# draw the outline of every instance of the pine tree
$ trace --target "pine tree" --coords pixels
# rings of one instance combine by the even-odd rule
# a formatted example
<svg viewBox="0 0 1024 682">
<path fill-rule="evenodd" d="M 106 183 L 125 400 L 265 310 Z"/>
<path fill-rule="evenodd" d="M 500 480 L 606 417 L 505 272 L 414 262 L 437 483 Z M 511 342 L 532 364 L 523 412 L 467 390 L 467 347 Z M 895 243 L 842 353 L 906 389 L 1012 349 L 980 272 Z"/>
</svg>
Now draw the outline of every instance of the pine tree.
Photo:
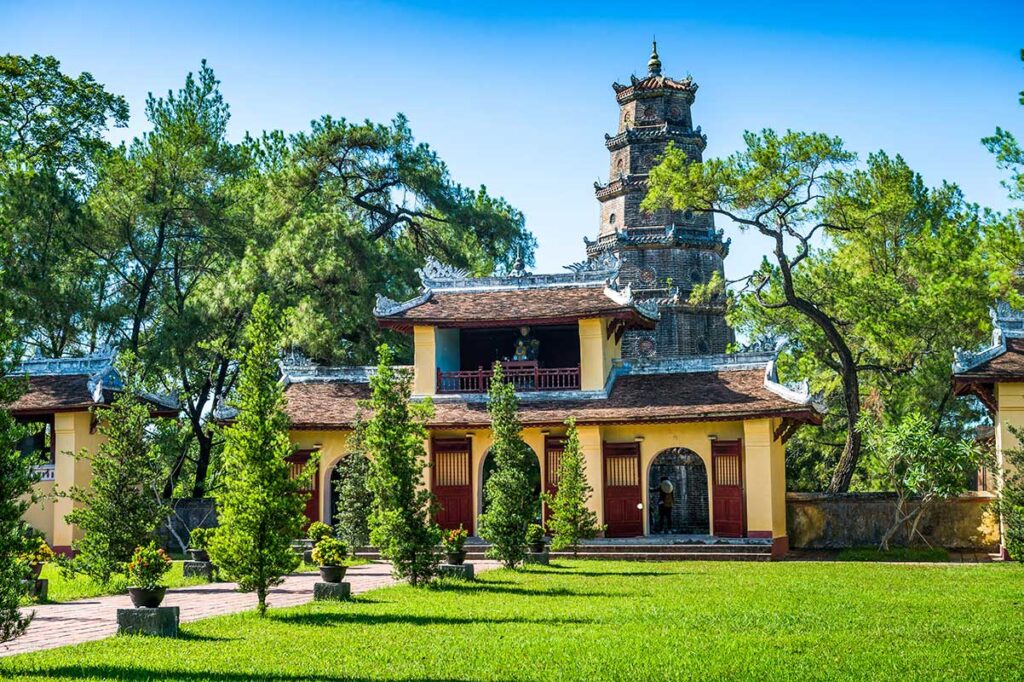
<svg viewBox="0 0 1024 682">
<path fill-rule="evenodd" d="M 375 498 L 369 521 L 371 542 L 379 549 L 382 557 L 391 562 L 395 577 L 407 579 L 411 585 L 423 585 L 435 574 L 438 561 L 436 546 L 440 538 L 440 530 L 432 523 L 433 494 L 423 485 L 424 445 L 427 434 L 425 423 L 433 413 L 432 402 L 411 403 L 412 372 L 393 368 L 393 351 L 385 344 L 378 348 L 379 364 L 370 381 L 372 397 L 361 405 L 372 411 L 372 417 L 364 426 L 364 442 L 367 453 L 371 456 L 369 487 Z"/>
<path fill-rule="evenodd" d="M 234 423 L 225 429 L 224 468 L 223 481 L 226 490 L 218 496 L 219 528 L 212 538 L 209 549 L 211 559 L 224 575 L 238 582 L 242 590 L 257 592 L 258 613 L 265 616 L 267 595 L 271 587 L 281 583 L 283 576 L 297 568 L 300 560 L 291 549 L 291 541 L 301 534 L 306 500 L 300 495 L 298 482 L 291 479 L 285 459 L 294 451 L 288 434 L 289 421 L 283 410 L 284 396 L 276 364 L 283 326 L 265 295 L 260 295 L 254 307 L 246 331 L 247 349 L 241 360 L 236 406 L 238 413 Z"/>
<path fill-rule="evenodd" d="M 589 509 L 587 503 L 593 491 L 586 478 L 585 464 L 574 419 L 570 417 L 567 421 L 567 440 L 558 469 L 558 488 L 555 496 L 545 495 L 545 499 L 550 508 L 548 527 L 552 535 L 551 549 L 557 551 L 571 547 L 575 557 L 581 540 L 593 538 L 604 528 L 597 523 L 596 513 Z"/>
<path fill-rule="evenodd" d="M 374 497 L 368 486 L 370 462 L 360 449 L 357 448 L 339 462 L 337 466 L 339 477 L 336 487 L 338 509 L 335 518 L 335 524 L 338 536 L 345 541 L 353 555 L 359 547 L 366 546 L 369 542 L 369 517 L 373 504 Z"/>
<path fill-rule="evenodd" d="M 140 373 L 133 355 L 126 353 L 119 359 L 118 368 L 124 387 L 109 407 L 97 409 L 98 431 L 107 439 L 92 453 L 84 450 L 75 456 L 90 463 L 92 477 L 87 487 L 73 487 L 68 494 L 80 506 L 67 515 L 66 520 L 81 529 L 83 536 L 71 544 L 76 554 L 71 568 L 106 584 L 114 573 L 123 573 L 136 548 L 148 544 L 158 526 L 168 513 L 168 509 L 161 499 L 165 470 L 155 446 L 150 407 L 138 396 L 143 392 L 138 377 Z"/>
<path fill-rule="evenodd" d="M 28 431 L 16 422 L 7 410 L 0 408 L 0 643 L 11 640 L 23 633 L 31 620 L 19 612 L 19 603 L 25 592 L 22 582 L 25 566 L 17 559 L 25 547 L 26 525 L 22 518 L 33 500 L 33 485 L 38 478 L 33 469 L 38 453 L 25 453 L 17 446 Z M 0 405 L 8 405 L 20 395 L 24 387 L 22 382 L 7 376 L 0 376 Z M 0 334 L 5 331 L 4 321 L 0 318 Z"/>
<path fill-rule="evenodd" d="M 524 559 L 526 552 L 525 538 L 528 526 L 534 521 L 534 495 L 529 476 L 529 458 L 534 456 L 521 437 L 522 426 L 517 415 L 519 401 L 512 383 L 504 381 L 501 363 L 496 362 L 489 392 L 488 408 L 494 440 L 489 455 L 494 458 L 495 468 L 484 488 L 487 511 L 480 517 L 480 535 L 492 544 L 487 555 L 502 562 L 507 568 L 513 568 Z"/>
</svg>

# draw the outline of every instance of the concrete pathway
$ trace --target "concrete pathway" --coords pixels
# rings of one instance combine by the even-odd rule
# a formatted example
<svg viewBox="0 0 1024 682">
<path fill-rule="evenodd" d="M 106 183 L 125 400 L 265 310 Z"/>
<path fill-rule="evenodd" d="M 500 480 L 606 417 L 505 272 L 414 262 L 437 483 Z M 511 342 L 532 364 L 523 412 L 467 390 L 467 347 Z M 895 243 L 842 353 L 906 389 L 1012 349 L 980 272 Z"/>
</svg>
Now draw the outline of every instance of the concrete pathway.
<svg viewBox="0 0 1024 682">
<path fill-rule="evenodd" d="M 36 613 L 26 633 L 16 640 L 0 645 L 0 656 L 19 654 L 101 639 L 116 634 L 116 609 L 132 607 L 128 595 L 117 595 L 57 604 L 38 605 L 24 610 Z M 180 607 L 180 621 L 184 623 L 210 617 L 254 609 L 257 603 L 255 594 L 237 592 L 235 583 L 212 583 L 168 590 L 162 605 Z M 282 584 L 272 590 L 267 603 L 272 607 L 284 607 L 302 604 L 312 600 L 313 586 L 319 579 L 318 573 L 288 575 Z M 388 563 L 382 562 L 348 568 L 345 580 L 352 584 L 352 593 L 357 594 L 396 583 Z M 472 562 L 477 572 L 496 567 L 495 561 Z"/>
</svg>

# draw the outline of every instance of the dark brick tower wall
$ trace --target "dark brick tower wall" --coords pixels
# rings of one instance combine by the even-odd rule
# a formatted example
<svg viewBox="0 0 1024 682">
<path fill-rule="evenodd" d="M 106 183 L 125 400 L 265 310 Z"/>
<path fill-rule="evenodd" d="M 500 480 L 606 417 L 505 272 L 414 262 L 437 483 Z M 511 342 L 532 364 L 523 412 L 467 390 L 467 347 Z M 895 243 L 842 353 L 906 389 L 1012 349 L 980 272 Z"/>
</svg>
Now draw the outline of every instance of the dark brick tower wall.
<svg viewBox="0 0 1024 682">
<path fill-rule="evenodd" d="M 636 297 L 658 300 L 661 318 L 654 332 L 632 331 L 623 340 L 623 357 L 673 357 L 724 352 L 735 336 L 724 320 L 724 304 L 721 300 L 699 307 L 687 303 L 695 285 L 708 282 L 714 272 L 724 277 L 723 261 L 729 247 L 715 227 L 712 215 L 665 209 L 647 213 L 639 207 L 647 191 L 647 175 L 671 141 L 692 159 L 700 161 L 707 139 L 692 123 L 691 109 L 698 86 L 691 79 L 675 80 L 661 75 L 661 64 L 655 48 L 648 63 L 649 73 L 643 78 L 632 77 L 630 85 L 613 84 L 620 110 L 617 134 L 605 136 L 610 155 L 609 182 L 594 185 L 601 208 L 597 241 L 585 240 L 589 259 L 610 251 L 621 259 L 620 285 L 630 284 Z"/>
</svg>

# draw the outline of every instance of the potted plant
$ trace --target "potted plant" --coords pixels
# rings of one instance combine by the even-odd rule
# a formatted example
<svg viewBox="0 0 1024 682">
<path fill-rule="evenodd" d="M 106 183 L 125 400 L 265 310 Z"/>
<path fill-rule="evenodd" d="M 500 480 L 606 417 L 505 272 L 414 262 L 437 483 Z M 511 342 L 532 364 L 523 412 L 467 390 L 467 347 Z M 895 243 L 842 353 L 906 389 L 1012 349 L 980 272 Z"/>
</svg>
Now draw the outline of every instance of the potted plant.
<svg viewBox="0 0 1024 682">
<path fill-rule="evenodd" d="M 313 521 L 307 529 L 307 537 L 301 550 L 302 560 L 307 564 L 313 562 L 312 555 L 312 550 L 314 546 L 322 540 L 327 538 L 334 537 L 334 531 L 332 527 L 325 523 L 318 521 Z"/>
<path fill-rule="evenodd" d="M 189 546 L 188 551 L 193 561 L 202 562 L 210 562 L 208 551 L 209 543 L 215 529 L 210 528 L 204 528 L 200 527 L 192 530 L 190 534 Z"/>
<path fill-rule="evenodd" d="M 163 600 L 167 588 L 159 584 L 172 565 L 172 560 L 163 549 L 158 549 L 152 541 L 147 547 L 137 547 L 127 568 L 130 586 L 128 590 L 133 604 L 136 608 L 157 608 Z"/>
<path fill-rule="evenodd" d="M 44 564 L 55 559 L 55 554 L 43 538 L 28 541 L 33 549 L 20 555 L 20 559 L 31 569 L 31 577 L 34 581 L 39 578 L 42 568 Z"/>
<path fill-rule="evenodd" d="M 453 529 L 444 534 L 441 541 L 443 549 L 447 556 L 447 562 L 452 565 L 459 565 L 463 564 L 466 554 L 464 547 L 469 532 L 461 526 L 457 529 Z"/>
<path fill-rule="evenodd" d="M 538 524 L 530 524 L 527 529 L 526 537 L 526 541 L 531 552 L 536 553 L 540 553 L 544 552 L 545 546 L 544 538 L 545 534 L 544 528 Z"/>
<path fill-rule="evenodd" d="M 345 562 L 348 552 L 347 544 L 335 537 L 324 537 L 317 543 L 312 551 L 312 560 L 318 564 L 321 580 L 327 583 L 339 583 L 343 580 L 346 570 Z"/>
</svg>

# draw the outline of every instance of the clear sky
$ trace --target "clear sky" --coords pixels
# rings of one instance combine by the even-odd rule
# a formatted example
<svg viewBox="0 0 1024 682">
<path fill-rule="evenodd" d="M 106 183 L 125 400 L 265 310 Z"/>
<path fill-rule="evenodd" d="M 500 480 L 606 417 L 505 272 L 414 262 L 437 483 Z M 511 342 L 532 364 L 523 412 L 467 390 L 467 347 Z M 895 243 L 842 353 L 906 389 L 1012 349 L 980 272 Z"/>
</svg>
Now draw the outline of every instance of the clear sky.
<svg viewBox="0 0 1024 682">
<path fill-rule="evenodd" d="M 745 4 L 737 2 L 430 3 L 426 2 L 163 3 L 0 1 L 0 52 L 54 54 L 69 72 L 87 71 L 128 100 L 132 109 L 131 135 L 146 129 L 141 109 L 147 93 L 177 88 L 205 57 L 217 73 L 233 112 L 232 136 L 269 129 L 298 130 L 323 114 L 380 121 L 405 112 L 418 139 L 433 145 L 461 183 L 487 186 L 525 212 L 528 225 L 538 238 L 537 271 L 554 271 L 583 257 L 582 236 L 596 234 L 598 213 L 592 182 L 608 173 L 603 134 L 614 130 L 617 112 L 610 83 L 644 71 L 652 34 L 656 34 L 666 75 L 692 75 L 700 85 L 693 118 L 708 136 L 707 156 L 726 155 L 738 148 L 744 130 L 768 127 L 824 132 L 841 136 L 859 154 L 881 149 L 900 154 L 932 184 L 946 179 L 960 183 L 971 200 L 1001 209 L 1007 206 L 998 171 L 978 140 L 1000 125 L 1024 135 L 1024 108 L 1016 102 L 1024 80 L 1019 51 L 1024 45 L 1024 2 L 838 2 Z M 761 238 L 727 229 L 734 242 L 726 273 L 733 278 L 755 265 L 766 248 Z"/>
</svg>

